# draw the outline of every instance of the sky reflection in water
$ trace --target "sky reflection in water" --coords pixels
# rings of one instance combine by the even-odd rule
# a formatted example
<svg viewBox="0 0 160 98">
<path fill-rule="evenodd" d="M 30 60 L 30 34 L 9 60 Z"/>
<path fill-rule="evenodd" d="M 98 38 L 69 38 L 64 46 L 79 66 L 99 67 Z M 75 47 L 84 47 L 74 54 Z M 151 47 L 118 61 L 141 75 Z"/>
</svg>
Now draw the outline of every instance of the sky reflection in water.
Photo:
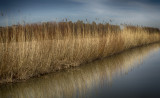
<svg viewBox="0 0 160 98">
<path fill-rule="evenodd" d="M 0 98 L 37 98 L 48 98 L 46 97 L 63 98 L 80 97 L 84 98 L 87 97 L 91 98 L 95 98 L 118 97 L 155 97 L 160 96 L 159 92 L 160 88 L 159 84 L 160 82 L 160 59 L 159 61 L 160 55 L 160 44 L 155 44 L 151 45 L 132 49 L 124 52 L 104 59 L 95 61 L 91 63 L 74 68 L 59 72 L 46 75 L 39 78 L 33 78 L 24 82 L 12 84 L 0 85 Z"/>
</svg>

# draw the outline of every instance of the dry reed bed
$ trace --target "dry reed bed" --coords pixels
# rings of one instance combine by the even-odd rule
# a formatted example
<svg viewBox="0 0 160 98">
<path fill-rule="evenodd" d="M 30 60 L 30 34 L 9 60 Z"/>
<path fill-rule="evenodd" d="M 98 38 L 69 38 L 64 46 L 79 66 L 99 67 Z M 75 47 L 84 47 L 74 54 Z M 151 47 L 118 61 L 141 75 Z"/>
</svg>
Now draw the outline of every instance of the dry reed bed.
<svg viewBox="0 0 160 98">
<path fill-rule="evenodd" d="M 160 50 L 160 44 L 154 44 L 152 45 L 132 49 L 124 52 L 117 55 L 114 55 L 110 57 L 95 61 L 86 65 L 60 72 L 43 76 L 40 78 L 30 79 L 25 82 L 17 83 L 10 85 L 4 85 L 0 86 L 0 97 L 5 98 L 9 97 L 10 98 L 32 98 L 39 97 L 44 98 L 49 97 L 53 98 L 53 97 L 57 98 L 61 98 L 65 97 L 66 98 L 70 98 L 75 97 L 77 94 L 79 98 L 83 98 L 83 95 L 87 95 L 84 93 L 88 94 L 90 90 L 95 89 L 102 85 L 103 85 L 104 81 L 106 82 L 107 80 L 108 84 L 112 83 L 112 78 L 116 75 L 120 75 L 118 76 L 124 75 L 136 67 L 139 66 L 139 63 L 142 63 L 144 59 L 145 59 L 150 56 L 153 52 L 156 52 L 159 48 Z"/>
<path fill-rule="evenodd" d="M 160 41 L 160 33 L 159 29 L 142 27 L 126 26 L 122 31 L 119 26 L 115 25 L 105 24 L 96 24 L 94 21 L 92 24 L 86 23 L 81 22 L 83 21 L 78 21 L 74 23 L 70 22 L 51 23 L 33 24 L 30 25 L 28 24 L 24 26 L 20 25 L 2 28 L 0 30 L 0 83 L 11 82 L 21 79 L 27 79 L 31 77 L 66 68 L 70 67 L 77 66 L 84 63 L 93 61 L 93 60 L 111 55 L 125 50 L 130 48 Z"/>
</svg>

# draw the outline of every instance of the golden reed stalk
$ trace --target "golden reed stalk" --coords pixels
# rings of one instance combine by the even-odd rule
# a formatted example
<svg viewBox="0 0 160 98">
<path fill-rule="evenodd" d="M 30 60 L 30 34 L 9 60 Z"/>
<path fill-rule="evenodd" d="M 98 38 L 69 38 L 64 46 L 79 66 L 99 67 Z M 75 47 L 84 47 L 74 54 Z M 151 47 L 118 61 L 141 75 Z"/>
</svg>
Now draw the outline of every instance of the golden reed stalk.
<svg viewBox="0 0 160 98">
<path fill-rule="evenodd" d="M 16 25 L 5 27 L 1 27 L 0 30 L 0 83 L 11 82 L 22 79 L 27 79 L 31 77 L 36 76 L 55 71 L 62 69 L 71 67 L 78 66 L 83 63 L 90 62 L 97 59 L 118 53 L 127 49 L 135 47 L 160 41 L 160 30 L 155 28 L 144 27 L 132 26 L 126 26 L 122 29 L 117 25 L 111 25 L 107 23 L 105 24 L 96 24 L 95 22 L 89 23 L 85 23 L 81 21 L 74 22 L 68 21 L 70 22 L 52 22 L 37 24 Z"/>
<path fill-rule="evenodd" d="M 151 44 L 153 45 L 144 46 L 126 51 L 100 60 L 97 60 L 93 62 L 83 66 L 77 67 L 73 69 L 72 68 L 68 70 L 64 71 L 58 72 L 55 74 L 51 74 L 43 76 L 40 78 L 34 78 L 30 79 L 25 82 L 15 83 L 11 85 L 4 85 L 0 86 L 0 98 L 49 98 L 75 98 L 73 97 L 83 98 L 87 97 L 91 98 L 92 97 L 87 95 L 89 95 L 91 90 L 99 88 L 107 83 L 108 86 L 111 86 L 112 82 L 112 78 L 125 75 L 136 67 L 140 66 L 143 61 L 158 50 L 160 49 L 160 44 Z"/>
</svg>

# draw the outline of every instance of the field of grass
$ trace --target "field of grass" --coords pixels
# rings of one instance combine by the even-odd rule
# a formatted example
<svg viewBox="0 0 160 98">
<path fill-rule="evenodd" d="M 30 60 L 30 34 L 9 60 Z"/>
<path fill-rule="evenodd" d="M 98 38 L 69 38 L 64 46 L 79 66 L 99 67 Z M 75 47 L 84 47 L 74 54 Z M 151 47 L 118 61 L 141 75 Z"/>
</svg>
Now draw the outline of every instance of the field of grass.
<svg viewBox="0 0 160 98">
<path fill-rule="evenodd" d="M 100 60 L 97 60 L 91 63 L 89 63 L 83 66 L 78 67 L 64 71 L 58 72 L 56 73 L 43 76 L 40 78 L 34 78 L 30 79 L 25 82 L 17 83 L 10 85 L 4 85 L 0 86 L 0 97 L 5 98 L 5 97 L 12 98 L 49 98 L 74 98 L 75 96 L 79 98 L 86 98 L 82 95 L 87 95 L 90 90 L 93 90 L 94 87 L 99 88 L 101 88 L 100 85 L 103 86 L 106 80 L 108 86 L 112 86 L 112 81 L 114 81 L 115 76 L 124 76 L 131 71 L 135 72 L 134 71 L 135 67 L 140 67 L 142 62 L 147 58 L 153 53 L 159 49 L 160 49 L 160 44 L 151 44 L 153 45 L 144 46 L 133 49 L 131 49 L 122 53 L 117 54 L 110 57 L 104 58 Z M 88 96 L 86 97 L 90 98 L 92 97 Z"/>
<path fill-rule="evenodd" d="M 160 40 L 160 30 L 155 28 L 132 26 L 127 25 L 122 29 L 117 25 L 112 25 L 107 23 L 102 25 L 101 23 L 97 24 L 95 22 L 89 23 L 85 23 L 81 21 L 74 22 L 68 21 L 70 22 L 53 22 L 34 24 L 16 25 L 5 27 L 0 27 L 0 83 L 11 82 L 22 79 L 27 79 L 34 76 L 38 76 L 47 73 L 56 71 L 62 69 L 71 67 L 78 66 L 85 63 L 121 52 L 127 49 L 152 43 L 159 42 Z"/>
</svg>

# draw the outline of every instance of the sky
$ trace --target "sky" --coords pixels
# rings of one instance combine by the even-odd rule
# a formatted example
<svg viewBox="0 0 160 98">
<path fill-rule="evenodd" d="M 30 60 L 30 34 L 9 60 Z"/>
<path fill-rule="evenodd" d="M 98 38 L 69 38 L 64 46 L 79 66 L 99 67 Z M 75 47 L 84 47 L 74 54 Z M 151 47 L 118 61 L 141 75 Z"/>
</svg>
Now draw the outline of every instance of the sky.
<svg viewBox="0 0 160 98">
<path fill-rule="evenodd" d="M 125 24 L 138 25 L 154 27 L 160 28 L 160 0 L 1 0 L 0 7 L 0 15 L 1 13 L 0 20 L 0 26 L 4 26 L 9 25 L 20 23 L 31 23 L 41 22 L 54 21 L 61 21 L 65 18 L 72 21 L 82 20 L 85 21 L 86 19 L 90 22 L 94 21 L 99 22 L 109 22 L 113 24 Z"/>
</svg>

